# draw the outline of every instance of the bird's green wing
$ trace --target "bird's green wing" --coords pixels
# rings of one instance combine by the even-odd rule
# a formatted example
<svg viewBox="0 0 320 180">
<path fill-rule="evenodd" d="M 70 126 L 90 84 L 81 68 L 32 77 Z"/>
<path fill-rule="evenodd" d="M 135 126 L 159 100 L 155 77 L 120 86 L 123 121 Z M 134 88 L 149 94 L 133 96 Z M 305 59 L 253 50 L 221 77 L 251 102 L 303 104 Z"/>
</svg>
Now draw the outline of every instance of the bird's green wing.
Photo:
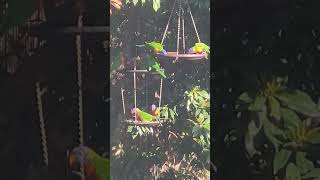
<svg viewBox="0 0 320 180">
<path fill-rule="evenodd" d="M 163 69 L 160 66 L 160 65 L 157 61 L 155 57 L 149 56 L 148 56 L 146 60 L 146 64 L 149 71 L 152 70 L 150 71 L 154 71 L 158 73 L 159 73 L 159 74 L 162 78 L 166 78 L 166 76 Z"/>
<path fill-rule="evenodd" d="M 159 74 L 162 78 L 166 78 L 166 76 L 163 69 L 161 69 L 160 64 L 158 62 L 154 62 L 156 63 L 151 66 L 153 70 L 157 72 L 158 74 L 159 72 Z"/>
<path fill-rule="evenodd" d="M 102 180 L 110 180 L 110 160 L 105 158 L 104 158 L 91 149 L 89 149 L 88 156 L 88 157 L 94 165 L 96 169 L 97 174 L 101 179 Z"/>
<path fill-rule="evenodd" d="M 155 119 L 156 119 L 156 117 L 150 114 L 143 111 L 140 111 L 139 114 L 143 122 L 149 122 Z"/>
</svg>

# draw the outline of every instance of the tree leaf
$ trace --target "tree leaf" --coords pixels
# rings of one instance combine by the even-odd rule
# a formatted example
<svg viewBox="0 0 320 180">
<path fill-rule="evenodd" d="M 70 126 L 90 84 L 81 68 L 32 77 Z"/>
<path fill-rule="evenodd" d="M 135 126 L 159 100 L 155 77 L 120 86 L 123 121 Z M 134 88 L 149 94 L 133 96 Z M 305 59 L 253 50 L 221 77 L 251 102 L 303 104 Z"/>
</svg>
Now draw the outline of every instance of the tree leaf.
<svg viewBox="0 0 320 180">
<path fill-rule="evenodd" d="M 315 168 L 311 170 L 308 172 L 308 173 L 301 177 L 303 177 L 303 179 L 315 178 L 319 178 L 320 176 L 320 168 Z"/>
<path fill-rule="evenodd" d="M 127 132 L 132 132 L 133 128 L 133 126 L 128 126 Z"/>
<path fill-rule="evenodd" d="M 309 130 L 306 135 L 306 141 L 313 144 L 320 144 L 320 128 L 314 128 L 310 130 Z"/>
<path fill-rule="evenodd" d="M 253 102 L 253 100 L 249 95 L 247 92 L 245 92 L 241 94 L 238 98 L 239 100 L 244 102 L 245 103 L 249 103 Z"/>
<path fill-rule="evenodd" d="M 264 133 L 268 140 L 273 143 L 274 146 L 277 153 L 279 145 L 282 143 L 282 142 L 275 137 L 278 136 L 284 136 L 284 132 L 272 123 L 269 121 L 267 117 L 264 116 L 267 116 L 262 114 L 261 113 L 260 118 L 262 118 L 263 126 Z"/>
<path fill-rule="evenodd" d="M 313 117 L 320 117 L 320 113 L 318 109 L 316 104 L 314 103 L 310 97 L 310 96 L 303 92 L 298 90 L 294 90 L 296 91 L 281 91 L 275 94 L 275 98 L 276 96 L 283 104 L 296 111 L 308 116 Z"/>
<path fill-rule="evenodd" d="M 273 171 L 274 175 L 277 174 L 277 173 L 281 168 L 286 165 L 288 161 L 292 153 L 292 152 L 285 149 L 281 149 L 280 151 L 276 153 L 273 161 Z"/>
<path fill-rule="evenodd" d="M 297 114 L 293 111 L 287 108 L 281 108 L 281 112 L 284 123 L 284 127 L 288 129 L 294 129 L 298 127 L 301 122 L 301 121 Z"/>
<path fill-rule="evenodd" d="M 133 4 L 136 5 L 137 4 L 139 0 L 132 0 Z"/>
<path fill-rule="evenodd" d="M 270 116 L 275 118 L 276 120 L 280 120 L 281 116 L 280 109 L 280 104 L 277 99 L 271 96 L 268 99 L 269 104 L 271 112 L 270 111 Z"/>
<path fill-rule="evenodd" d="M 156 11 L 157 12 L 160 7 L 160 0 L 153 0 L 153 7 L 154 11 Z"/>
<path fill-rule="evenodd" d="M 287 166 L 286 171 L 286 179 L 295 180 L 301 180 L 301 176 L 298 168 L 292 163 L 291 163 Z"/>
<path fill-rule="evenodd" d="M 301 174 L 303 174 L 307 173 L 309 171 L 314 168 L 314 166 L 313 162 L 309 160 L 305 157 L 306 155 L 306 153 L 304 152 L 297 152 L 296 155 L 296 164 L 299 169 L 299 172 L 300 170 Z"/>
<path fill-rule="evenodd" d="M 258 118 L 259 123 L 256 126 L 255 120 L 252 120 L 249 122 L 247 131 L 245 135 L 245 144 L 246 150 L 249 156 L 249 158 L 253 157 L 254 153 L 255 155 L 257 151 L 254 144 L 254 139 L 256 135 L 260 132 L 263 123 L 260 121 L 263 119 Z"/>
<path fill-rule="evenodd" d="M 265 104 L 266 98 L 262 96 L 257 96 L 252 104 L 249 105 L 248 109 L 252 111 L 262 111 L 263 107 Z"/>
<path fill-rule="evenodd" d="M 199 95 L 204 98 L 207 99 L 209 98 L 209 96 L 208 92 L 207 92 L 203 90 L 202 90 L 198 92 Z"/>
</svg>

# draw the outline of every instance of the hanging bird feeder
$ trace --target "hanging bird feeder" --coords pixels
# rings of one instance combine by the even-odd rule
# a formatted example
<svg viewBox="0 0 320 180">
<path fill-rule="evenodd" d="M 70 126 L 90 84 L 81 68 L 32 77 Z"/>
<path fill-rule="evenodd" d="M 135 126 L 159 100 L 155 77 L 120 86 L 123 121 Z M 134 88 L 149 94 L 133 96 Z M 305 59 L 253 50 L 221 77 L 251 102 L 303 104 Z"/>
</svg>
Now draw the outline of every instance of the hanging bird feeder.
<svg viewBox="0 0 320 180">
<path fill-rule="evenodd" d="M 164 53 L 157 53 L 155 54 L 158 59 L 165 60 L 173 60 L 174 62 L 178 60 L 181 61 L 181 60 L 188 61 L 194 61 L 201 60 L 207 58 L 208 54 L 206 52 L 196 53 L 192 53 L 186 52 L 185 41 L 185 25 L 184 21 L 185 9 L 189 12 L 197 38 L 199 45 L 200 43 L 202 44 L 200 39 L 194 19 L 189 5 L 188 0 L 175 0 L 172 10 L 167 23 L 166 28 L 161 41 L 161 45 L 163 45 L 169 26 L 173 13 L 176 8 L 176 4 L 178 9 L 177 17 L 178 15 L 177 30 L 177 42 L 176 51 L 171 51 Z M 180 51 L 180 37 L 181 35 L 182 43 L 182 51 Z M 182 36 L 180 33 L 181 29 L 182 31 Z"/>
<path fill-rule="evenodd" d="M 150 77 L 154 76 L 154 73 L 147 70 L 138 70 L 136 65 L 136 61 L 134 61 L 134 70 L 126 70 L 126 74 L 130 75 L 133 74 L 133 105 L 125 104 L 130 102 L 128 102 L 125 97 L 128 97 L 132 98 L 132 91 L 127 90 L 121 87 L 121 94 L 123 111 L 124 117 L 126 117 L 125 121 L 128 125 L 149 126 L 156 126 L 160 125 L 168 119 L 161 117 L 161 113 L 162 87 L 163 80 L 164 79 L 160 78 L 159 87 L 159 93 L 158 95 L 157 90 L 153 93 L 156 95 L 152 98 L 159 102 L 152 104 L 150 107 L 149 101 L 150 91 L 155 90 L 150 88 L 151 87 L 155 87 L 154 83 L 150 86 L 149 81 Z M 137 77 L 141 74 L 144 74 L 144 81 L 143 81 Z M 141 116 L 145 115 L 153 120 L 146 120 Z M 138 82 L 139 80 L 139 86 L 144 84 L 144 88 L 138 87 Z M 141 112 L 144 114 L 140 114 L 142 109 L 146 110 Z M 138 103 L 138 99 L 142 99 Z M 140 108 L 145 107 L 147 108 Z M 136 111 L 139 110 L 139 112 Z M 125 94 L 126 91 L 126 96 Z"/>
</svg>

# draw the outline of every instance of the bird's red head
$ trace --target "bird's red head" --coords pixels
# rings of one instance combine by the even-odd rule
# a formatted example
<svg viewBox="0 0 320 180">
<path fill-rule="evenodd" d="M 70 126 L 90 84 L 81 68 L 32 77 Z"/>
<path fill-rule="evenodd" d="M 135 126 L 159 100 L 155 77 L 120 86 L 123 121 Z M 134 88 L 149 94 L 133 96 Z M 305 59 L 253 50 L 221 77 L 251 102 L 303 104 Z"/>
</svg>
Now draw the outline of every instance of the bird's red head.
<svg viewBox="0 0 320 180">
<path fill-rule="evenodd" d="M 159 108 L 155 107 L 157 106 L 153 104 L 151 106 L 151 113 L 154 117 L 155 116 L 159 115 L 160 111 L 159 112 Z"/>
</svg>

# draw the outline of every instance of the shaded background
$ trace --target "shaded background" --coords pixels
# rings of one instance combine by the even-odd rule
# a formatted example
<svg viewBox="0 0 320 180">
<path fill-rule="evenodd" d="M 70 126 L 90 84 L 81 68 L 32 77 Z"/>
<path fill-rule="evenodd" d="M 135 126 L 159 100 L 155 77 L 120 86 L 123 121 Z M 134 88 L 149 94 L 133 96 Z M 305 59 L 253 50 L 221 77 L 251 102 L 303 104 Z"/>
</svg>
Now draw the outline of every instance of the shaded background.
<svg viewBox="0 0 320 180">
<path fill-rule="evenodd" d="M 295 1 L 254 1 L 250 0 L 242 1 L 224 1 L 216 0 L 212 3 L 213 7 L 213 26 L 214 60 L 213 71 L 215 74 L 212 84 L 212 90 L 214 94 L 214 102 L 215 106 L 214 113 L 214 145 L 214 164 L 218 167 L 218 172 L 214 178 L 228 180 L 234 179 L 253 180 L 269 180 L 274 178 L 272 175 L 272 161 L 273 159 L 272 150 L 268 149 L 264 150 L 262 155 L 249 160 L 245 157 L 244 134 L 240 131 L 247 125 L 237 117 L 237 113 L 235 107 L 236 100 L 243 91 L 256 90 L 260 88 L 258 81 L 263 76 L 289 76 L 288 87 L 295 89 L 300 89 L 309 94 L 316 103 L 319 97 L 320 80 L 319 71 L 319 38 L 320 18 L 318 9 L 319 5 L 319 1 L 305 1 L 301 0 Z M 227 135 L 235 137 L 237 139 L 228 144 L 225 139 Z M 315 163 L 319 158 L 317 154 L 311 154 Z M 267 162 L 266 167 L 260 162 Z M 320 166 L 316 162 L 316 166 Z"/>
<path fill-rule="evenodd" d="M 108 6 L 108 2 L 99 2 L 85 1 L 81 3 L 75 0 L 55 1 L 31 1 L 1 1 L 0 30 L 1 35 L 0 60 L 1 67 L 0 72 L 0 139 L 1 179 L 6 180 L 29 179 L 71 179 L 75 177 L 67 171 L 66 160 L 67 151 L 78 145 L 78 102 L 76 60 L 75 34 L 65 34 L 55 32 L 60 28 L 77 25 L 77 19 L 80 12 L 84 14 L 84 25 L 91 26 L 104 26 L 108 24 L 108 9 L 103 8 Z M 108 32 L 84 34 L 82 35 L 83 90 L 84 128 L 85 145 L 92 147 L 100 154 L 109 153 L 109 129 L 108 116 L 109 108 L 107 100 L 109 95 L 108 90 L 108 70 L 109 64 L 108 59 L 109 55 L 105 43 L 109 36 Z M 37 107 L 35 85 L 38 80 L 47 91 L 42 97 L 46 130 L 49 159 L 49 169 L 45 168 L 42 157 L 40 133 L 40 126 Z M 7 9 L 6 2 L 10 4 Z"/>
</svg>

